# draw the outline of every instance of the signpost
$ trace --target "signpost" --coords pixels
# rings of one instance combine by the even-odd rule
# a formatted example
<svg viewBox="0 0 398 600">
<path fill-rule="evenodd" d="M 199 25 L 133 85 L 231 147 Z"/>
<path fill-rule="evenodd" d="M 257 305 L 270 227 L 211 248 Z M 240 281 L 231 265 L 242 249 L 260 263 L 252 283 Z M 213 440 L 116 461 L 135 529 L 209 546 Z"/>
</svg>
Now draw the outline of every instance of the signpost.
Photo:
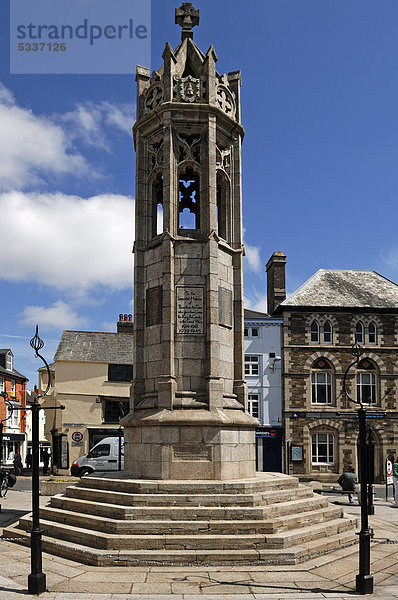
<svg viewBox="0 0 398 600">
<path fill-rule="evenodd" d="M 393 457 L 389 457 L 386 461 L 386 501 L 388 501 L 388 493 L 389 489 L 388 487 L 389 485 L 393 485 L 393 464 L 394 460 Z"/>
</svg>

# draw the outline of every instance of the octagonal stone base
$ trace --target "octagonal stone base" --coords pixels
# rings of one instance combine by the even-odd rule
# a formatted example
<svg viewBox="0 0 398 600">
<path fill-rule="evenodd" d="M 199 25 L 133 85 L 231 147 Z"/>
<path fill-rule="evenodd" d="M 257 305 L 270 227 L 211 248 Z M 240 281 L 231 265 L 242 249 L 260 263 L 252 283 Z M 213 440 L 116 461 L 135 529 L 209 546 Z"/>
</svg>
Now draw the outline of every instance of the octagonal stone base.
<svg viewBox="0 0 398 600">
<path fill-rule="evenodd" d="M 146 410 L 132 413 L 123 419 L 125 442 L 125 476 L 139 479 L 208 480 L 226 480 L 243 479 L 255 477 L 255 428 L 257 421 L 242 411 L 227 411 L 185 410 L 171 411 L 163 410 L 154 412 Z"/>
</svg>

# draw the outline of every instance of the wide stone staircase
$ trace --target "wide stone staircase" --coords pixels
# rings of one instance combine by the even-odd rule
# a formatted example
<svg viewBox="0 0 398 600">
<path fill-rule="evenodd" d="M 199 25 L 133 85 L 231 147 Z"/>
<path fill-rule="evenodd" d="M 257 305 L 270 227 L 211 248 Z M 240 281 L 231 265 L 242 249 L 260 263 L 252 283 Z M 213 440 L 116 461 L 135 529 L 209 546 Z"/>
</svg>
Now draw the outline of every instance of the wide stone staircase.
<svg viewBox="0 0 398 600">
<path fill-rule="evenodd" d="M 358 524 L 355 517 L 345 515 L 342 508 L 329 504 L 325 498 L 314 494 L 310 488 L 299 484 L 297 479 L 280 473 L 261 473 L 254 479 L 234 481 L 152 481 L 124 479 L 114 475 L 101 477 L 85 476 L 78 485 L 67 488 L 66 493 L 53 496 L 48 506 L 40 509 L 41 527 L 43 531 L 43 549 L 48 552 L 84 563 L 99 566 L 179 565 L 262 564 L 294 564 L 357 542 L 355 531 Z M 3 535 L 20 543 L 30 545 L 31 514 L 20 519 L 19 524 L 5 529 Z"/>
</svg>

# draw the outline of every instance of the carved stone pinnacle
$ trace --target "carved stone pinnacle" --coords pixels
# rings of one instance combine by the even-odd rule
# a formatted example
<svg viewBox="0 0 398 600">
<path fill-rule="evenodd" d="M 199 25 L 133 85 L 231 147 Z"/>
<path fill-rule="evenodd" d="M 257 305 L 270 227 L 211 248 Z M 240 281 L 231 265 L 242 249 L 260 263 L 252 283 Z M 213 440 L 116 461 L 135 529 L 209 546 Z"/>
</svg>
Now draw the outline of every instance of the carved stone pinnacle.
<svg viewBox="0 0 398 600">
<path fill-rule="evenodd" d="M 199 25 L 199 17 L 200 11 L 192 6 L 192 2 L 183 2 L 181 7 L 175 9 L 175 23 L 182 27 L 182 34 L 181 39 L 183 40 L 187 38 L 193 39 L 193 34 L 192 27 Z"/>
</svg>

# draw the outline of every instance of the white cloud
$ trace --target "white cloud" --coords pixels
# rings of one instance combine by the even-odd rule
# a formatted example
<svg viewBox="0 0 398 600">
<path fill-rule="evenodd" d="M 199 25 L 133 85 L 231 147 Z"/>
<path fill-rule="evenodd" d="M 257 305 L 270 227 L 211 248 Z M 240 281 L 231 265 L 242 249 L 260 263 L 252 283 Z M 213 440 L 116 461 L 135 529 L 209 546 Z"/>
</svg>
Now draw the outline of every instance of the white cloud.
<svg viewBox="0 0 398 600">
<path fill-rule="evenodd" d="M 246 263 L 249 268 L 257 273 L 261 273 L 261 269 L 260 248 L 258 247 L 245 244 L 245 253 Z"/>
<path fill-rule="evenodd" d="M 21 324 L 34 327 L 37 323 L 40 323 L 40 328 L 46 330 L 51 328 L 62 329 L 67 329 L 81 327 L 87 325 L 87 320 L 83 317 L 79 317 L 76 312 L 71 309 L 65 302 L 57 301 L 51 307 L 37 306 L 26 306 L 23 311 L 21 317 Z"/>
<path fill-rule="evenodd" d="M 88 175 L 99 176 L 76 147 L 78 142 L 110 152 L 110 140 L 116 132 L 122 132 L 131 136 L 131 129 L 134 119 L 134 105 L 127 103 L 113 104 L 106 101 L 95 103 L 89 102 L 77 105 L 73 111 L 45 116 L 36 114 L 27 108 L 18 105 L 10 90 L 0 83 L 0 190 L 23 189 L 41 184 L 49 177 L 70 174 L 77 176 Z"/>
<path fill-rule="evenodd" d="M 73 290 L 78 294 L 98 285 L 120 289 L 132 286 L 132 246 L 134 235 L 134 202 L 126 196 L 106 194 L 85 199 L 60 193 L 50 194 L 27 194 L 17 191 L 0 194 L 0 212 L 3 222 L 9 225 L 2 228 L 0 239 L 0 278 L 10 281 L 32 281 L 62 290 Z"/>
<path fill-rule="evenodd" d="M 24 188 L 27 184 L 32 185 L 42 181 L 43 173 L 54 175 L 69 173 L 81 175 L 90 171 L 85 158 L 78 152 L 71 148 L 66 135 L 62 128 L 46 117 L 35 115 L 32 111 L 18 106 L 9 90 L 0 84 L 0 189 Z"/>
<path fill-rule="evenodd" d="M 250 290 L 246 292 L 244 296 L 244 308 L 254 310 L 260 312 L 267 313 L 267 304 L 266 291 L 262 292 L 262 293 L 255 289 Z"/>
<path fill-rule="evenodd" d="M 96 146 L 109 151 L 109 126 L 112 131 L 118 130 L 131 136 L 131 129 L 134 121 L 133 114 L 133 106 L 130 104 L 113 104 L 103 100 L 102 102 L 95 104 L 91 102 L 76 105 L 74 110 L 58 117 L 67 127 L 68 134 L 71 139 L 80 139 L 87 144 L 91 146 Z"/>
</svg>

